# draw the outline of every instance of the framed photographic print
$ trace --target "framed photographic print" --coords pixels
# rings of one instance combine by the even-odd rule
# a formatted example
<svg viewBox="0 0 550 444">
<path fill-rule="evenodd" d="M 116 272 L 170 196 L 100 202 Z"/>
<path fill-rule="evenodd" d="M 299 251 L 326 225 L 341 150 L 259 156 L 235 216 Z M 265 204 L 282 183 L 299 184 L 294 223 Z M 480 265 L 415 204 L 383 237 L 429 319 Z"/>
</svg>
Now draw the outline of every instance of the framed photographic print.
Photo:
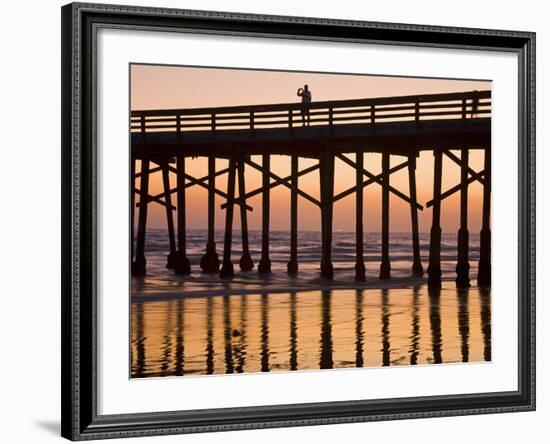
<svg viewBox="0 0 550 444">
<path fill-rule="evenodd" d="M 62 155 L 63 161 L 62 436 L 76 440 L 534 410 L 535 406 L 535 150 L 535 65 L 533 33 L 75 3 L 62 7 Z"/>
</svg>

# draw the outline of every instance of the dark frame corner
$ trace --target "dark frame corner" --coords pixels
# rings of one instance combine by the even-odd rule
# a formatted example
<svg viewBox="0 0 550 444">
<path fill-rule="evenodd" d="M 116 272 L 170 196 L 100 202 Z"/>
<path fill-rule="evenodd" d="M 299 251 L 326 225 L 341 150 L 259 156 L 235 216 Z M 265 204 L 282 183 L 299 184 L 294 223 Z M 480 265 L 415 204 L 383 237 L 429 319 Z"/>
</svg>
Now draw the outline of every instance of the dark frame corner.
<svg viewBox="0 0 550 444">
<path fill-rule="evenodd" d="M 351 422 L 522 411 L 535 410 L 535 33 L 523 32 L 290 17 L 77 3 L 62 7 L 62 67 L 62 128 L 62 436 L 72 440 L 108 438 Z M 519 62 L 519 271 L 519 378 L 517 391 L 466 395 L 395 399 L 384 402 L 370 401 L 341 402 L 180 412 L 162 412 L 100 416 L 96 413 L 95 348 L 95 152 L 95 93 L 93 89 L 94 45 L 94 30 L 97 25 L 104 27 L 124 27 L 129 30 L 145 26 L 152 30 L 190 31 L 268 37 L 387 44 L 507 51 L 517 53 Z"/>
</svg>

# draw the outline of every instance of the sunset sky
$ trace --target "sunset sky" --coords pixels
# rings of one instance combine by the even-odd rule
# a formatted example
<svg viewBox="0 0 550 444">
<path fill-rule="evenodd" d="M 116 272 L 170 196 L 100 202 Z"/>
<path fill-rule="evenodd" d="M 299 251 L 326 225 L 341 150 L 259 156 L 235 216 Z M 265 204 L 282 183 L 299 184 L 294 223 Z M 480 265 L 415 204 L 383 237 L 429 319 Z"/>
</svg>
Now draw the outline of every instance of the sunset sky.
<svg viewBox="0 0 550 444">
<path fill-rule="evenodd" d="M 491 82 L 354 75 L 308 73 L 142 65 L 131 65 L 131 110 L 209 107 L 297 102 L 296 89 L 307 83 L 311 89 L 313 101 L 353 99 L 376 97 L 483 90 L 491 89 Z M 207 190 L 196 186 L 187 189 L 187 228 L 205 228 L 207 224 Z M 271 190 L 271 226 L 273 230 L 285 230 L 289 228 L 290 210 L 290 189 L 280 186 Z M 423 205 L 433 197 L 433 153 L 423 151 L 417 161 L 417 187 L 419 203 Z M 365 231 L 379 231 L 381 226 L 381 187 L 375 183 L 365 188 L 364 221 Z M 355 227 L 355 203 L 354 194 L 335 203 L 333 224 L 334 230 L 353 231 Z M 394 232 L 410 232 L 410 215 L 409 204 L 390 194 L 390 230 Z M 299 230 L 320 230 L 320 209 L 299 196 Z M 482 193 L 481 185 L 475 181 L 469 188 L 469 228 L 472 233 L 480 230 Z M 457 231 L 459 222 L 459 192 L 445 200 L 442 206 L 442 231 L 447 232 Z M 354 185 L 355 178 L 354 170 L 337 159 L 335 166 L 335 194 Z M 443 191 L 457 184 L 460 177 L 460 168 L 445 156 L 443 162 Z M 314 197 L 319 198 L 319 175 L 316 171 L 300 178 L 300 187 Z M 261 229 L 261 195 L 246 202 L 255 209 L 248 216 L 249 229 Z M 165 227 L 165 209 L 157 204 L 149 206 L 148 227 Z M 274 173 L 284 176 L 290 174 L 290 162 L 288 156 L 271 156 L 271 166 Z M 207 170 L 205 157 L 186 161 L 187 172 L 196 177 L 205 175 Z M 408 195 L 409 191 L 407 169 L 391 175 L 391 185 Z M 374 174 L 381 172 L 381 155 L 368 152 L 365 156 L 365 168 Z M 261 185 L 261 173 L 248 169 L 246 174 L 247 192 Z M 420 232 L 428 232 L 431 224 L 431 208 L 419 212 Z M 482 169 L 483 153 L 472 149 L 470 153 L 470 166 L 477 171 Z M 155 194 L 162 192 L 160 172 L 151 176 L 150 193 Z M 216 198 L 216 228 L 223 228 L 225 213 L 220 207 L 222 199 Z M 300 159 L 300 170 L 317 162 L 311 159 Z M 402 156 L 391 156 L 391 167 L 405 161 Z M 217 186 L 223 190 L 226 186 L 226 176 L 217 177 Z M 227 160 L 217 160 L 217 168 L 221 169 L 227 167 Z M 241 225 L 236 211 L 235 229 Z M 254 161 L 261 164 L 261 158 L 252 157 Z M 175 187 L 175 177 L 171 177 L 171 185 Z"/>
</svg>

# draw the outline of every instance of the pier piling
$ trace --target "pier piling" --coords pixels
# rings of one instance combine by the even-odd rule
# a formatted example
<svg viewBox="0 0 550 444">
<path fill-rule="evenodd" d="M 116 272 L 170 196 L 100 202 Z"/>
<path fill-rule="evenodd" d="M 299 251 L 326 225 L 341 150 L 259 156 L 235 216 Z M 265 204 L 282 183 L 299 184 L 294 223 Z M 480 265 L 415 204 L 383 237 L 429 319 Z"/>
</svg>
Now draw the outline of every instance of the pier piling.
<svg viewBox="0 0 550 444">
<path fill-rule="evenodd" d="M 178 224 L 177 243 L 177 254 L 174 263 L 174 270 L 176 274 L 187 275 L 191 273 L 190 263 L 186 255 L 186 197 L 185 174 L 185 156 L 183 155 L 178 156 L 176 165 L 177 169 L 176 177 L 177 181 L 177 220 Z"/>
<path fill-rule="evenodd" d="M 409 191 L 411 202 L 410 201 L 411 221 L 412 242 L 413 252 L 413 259 L 412 274 L 416 277 L 423 277 L 423 268 L 420 256 L 419 231 L 417 203 L 416 178 L 416 160 L 417 154 L 409 155 L 408 162 L 409 184 Z"/>
<path fill-rule="evenodd" d="M 245 160 L 243 155 L 239 161 L 238 168 L 239 196 L 241 200 L 240 205 L 241 228 L 242 248 L 242 255 L 239 262 L 240 269 L 243 271 L 251 271 L 254 266 L 249 250 L 248 225 L 247 217 L 246 198 L 245 173 Z"/>
<path fill-rule="evenodd" d="M 469 243 L 468 220 L 468 178 L 469 156 L 469 152 L 468 148 L 461 148 L 461 180 L 460 203 L 460 227 L 458 231 L 457 260 L 456 271 L 457 275 L 456 280 L 456 284 L 457 288 L 466 288 L 470 287 L 469 272 L 470 267 L 469 262 Z"/>
<path fill-rule="evenodd" d="M 428 272 L 428 287 L 435 289 L 441 288 L 441 266 L 440 262 L 441 236 L 440 218 L 441 212 L 441 193 L 442 171 L 442 151 L 436 146 L 434 153 L 434 185 L 433 196 L 432 225 L 430 235 L 429 263 Z"/>
<path fill-rule="evenodd" d="M 146 225 L 147 221 L 148 201 L 149 179 L 149 174 L 150 162 L 148 158 L 141 160 L 140 191 L 140 203 L 138 215 L 138 226 L 136 244 L 135 260 L 132 264 L 132 276 L 143 276 L 146 271 L 145 247 Z"/>
<path fill-rule="evenodd" d="M 490 218 L 491 196 L 491 149 L 489 147 L 485 149 L 484 160 L 484 168 L 485 172 L 484 176 L 483 199 L 482 228 L 480 234 L 480 255 L 477 280 L 478 286 L 482 286 L 487 287 L 491 285 L 491 239 Z"/>
<path fill-rule="evenodd" d="M 382 171 L 383 175 L 382 182 L 383 180 L 382 191 L 382 225 L 381 248 L 382 247 L 380 273 L 379 278 L 382 280 L 390 279 L 391 275 L 391 268 L 389 256 L 389 201 L 390 183 L 389 185 L 390 177 L 389 169 L 390 161 L 390 155 L 387 151 L 382 154 Z"/>
<path fill-rule="evenodd" d="M 366 281 L 366 271 L 364 262 L 363 215 L 363 175 L 364 155 L 363 151 L 357 151 L 356 154 L 356 203 L 356 253 L 355 276 L 355 281 Z"/>
<path fill-rule="evenodd" d="M 163 189 L 164 193 L 168 235 L 169 241 L 169 253 L 167 257 L 167 261 L 166 268 L 174 268 L 177 254 L 174 230 L 174 223 L 172 207 L 169 174 L 169 163 L 165 161 L 161 167 L 162 171 Z"/>
<path fill-rule="evenodd" d="M 215 237 L 215 183 L 216 179 L 215 162 L 215 156 L 211 154 L 208 157 L 208 235 L 205 254 L 202 256 L 200 265 L 202 270 L 206 273 L 217 273 L 219 269 L 220 264 L 218 255 L 216 251 Z"/>
<path fill-rule="evenodd" d="M 269 256 L 269 233 L 270 211 L 270 158 L 269 154 L 263 154 L 262 159 L 262 233 L 261 258 L 258 267 L 258 272 L 264 274 L 271 273 L 271 262 Z"/>
<path fill-rule="evenodd" d="M 334 177 L 334 156 L 331 151 L 330 147 L 327 147 L 324 154 L 320 157 L 320 180 L 321 202 L 321 235 L 322 239 L 321 266 L 321 277 L 329 280 L 333 280 L 333 266 L 331 257 L 332 249 L 332 225 L 333 203 Z"/>
<path fill-rule="evenodd" d="M 287 265 L 287 273 L 294 276 L 298 271 L 297 245 L 298 235 L 298 220 L 297 222 L 298 210 L 298 156 L 294 155 L 291 158 L 291 187 L 290 222 L 290 259 Z"/>
<path fill-rule="evenodd" d="M 135 170 L 136 160 L 134 156 L 131 156 L 130 171 L 130 176 L 131 180 L 130 185 L 130 240 L 130 254 L 131 252 L 130 260 L 132 264 L 134 260 L 134 252 L 135 230 L 135 207 L 136 181 Z"/>
<path fill-rule="evenodd" d="M 231 278 L 234 274 L 234 269 L 231 260 L 232 239 L 233 217 L 235 194 L 235 185 L 236 161 L 234 156 L 231 156 L 229 160 L 228 182 L 227 187 L 227 198 L 226 215 L 224 240 L 223 259 L 223 263 L 220 272 L 220 277 L 225 278 Z"/>
</svg>

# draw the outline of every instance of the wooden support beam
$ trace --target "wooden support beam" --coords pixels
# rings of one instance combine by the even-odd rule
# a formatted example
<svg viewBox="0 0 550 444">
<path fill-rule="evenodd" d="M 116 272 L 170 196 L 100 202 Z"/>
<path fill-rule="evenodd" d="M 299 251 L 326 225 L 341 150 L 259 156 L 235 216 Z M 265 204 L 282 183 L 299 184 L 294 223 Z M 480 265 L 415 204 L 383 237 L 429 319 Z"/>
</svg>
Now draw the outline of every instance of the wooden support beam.
<svg viewBox="0 0 550 444">
<path fill-rule="evenodd" d="M 441 269 L 440 260 L 441 238 L 440 216 L 441 214 L 441 192 L 442 170 L 442 153 L 437 147 L 434 153 L 434 181 L 433 200 L 434 202 L 432 214 L 432 225 L 430 235 L 429 265 L 428 270 L 428 284 L 429 288 L 436 289 L 441 288 Z"/>
<path fill-rule="evenodd" d="M 293 174 L 290 175 L 270 183 L 269 186 L 272 189 L 280 185 L 282 181 L 289 185 L 286 187 L 291 189 L 291 193 L 295 191 L 298 195 L 298 187 L 293 186 L 292 182 Z M 317 164 L 312 166 L 308 167 L 301 171 L 297 171 L 297 178 L 307 174 L 319 169 L 319 164 Z M 263 186 L 249 192 L 245 195 L 245 199 L 247 200 L 263 192 Z M 241 204 L 243 200 L 239 196 L 235 201 L 236 204 Z M 320 205 L 319 201 L 315 200 L 313 203 Z M 224 203 L 220 208 L 224 209 L 226 204 Z"/>
<path fill-rule="evenodd" d="M 209 190 L 209 186 L 201 182 L 197 179 L 187 174 L 186 173 L 185 178 L 193 183 L 202 187 Z M 214 190 L 215 194 L 220 196 L 225 199 L 229 201 L 229 199 L 228 194 L 223 192 L 220 190 L 215 188 Z M 249 210 L 252 211 L 252 207 L 248 206 L 245 207 Z M 236 199 L 232 199 L 232 202 L 235 203 L 234 200 Z"/>
<path fill-rule="evenodd" d="M 208 175 L 198 178 L 194 178 L 194 182 L 190 182 L 185 184 L 185 189 L 198 185 L 198 182 L 203 183 L 207 181 L 210 175 Z M 216 177 L 224 174 L 228 172 L 228 168 L 222 170 L 216 171 L 214 175 Z M 163 192 L 156 195 L 150 196 L 149 199 L 162 198 L 165 194 L 164 190 Z M 176 193 L 178 187 L 170 189 L 170 194 Z M 177 173 L 177 170 L 173 168 L 168 168 L 169 172 Z M 159 170 L 161 168 L 155 168 L 155 170 Z"/>
<path fill-rule="evenodd" d="M 188 188 L 192 186 L 197 185 L 210 191 L 209 185 L 205 184 L 206 179 L 210 179 L 210 174 L 206 176 L 200 178 L 196 178 L 186 173 L 184 177 L 190 182 L 185 184 L 185 188 Z M 163 192 L 157 195 L 149 195 L 148 198 L 150 201 L 154 201 L 164 206 L 165 202 L 161 198 L 166 194 Z M 214 193 L 227 200 L 227 194 L 220 190 L 214 187 Z M 228 168 L 221 170 L 214 173 L 214 177 L 224 174 L 228 172 Z M 245 208 L 249 211 L 253 211 L 253 208 L 251 206 L 245 205 Z M 169 167 L 169 171 L 177 173 L 176 169 L 172 167 Z M 236 199 L 234 203 L 241 205 L 242 203 L 240 199 Z M 170 189 L 170 193 L 177 192 L 177 188 Z M 138 189 L 135 189 L 136 193 L 140 193 Z M 226 204 L 223 204 L 222 207 L 224 210 Z M 176 206 L 171 208 L 175 210 Z"/>
<path fill-rule="evenodd" d="M 150 161 L 147 159 L 142 159 L 141 164 L 141 170 L 142 174 L 140 186 L 140 201 L 146 203 L 140 207 L 138 217 L 138 225 L 135 260 L 132 264 L 132 276 L 143 276 L 146 271 L 145 246 L 145 242 L 147 218 L 147 211 L 148 209 L 147 200 L 149 184 L 149 171 Z"/>
<path fill-rule="evenodd" d="M 178 225 L 177 254 L 174 261 L 174 270 L 176 274 L 187 275 L 191 273 L 190 263 L 186 255 L 186 202 L 185 179 L 185 155 L 181 155 L 177 157 L 177 171 L 176 175 L 177 181 L 177 217 Z M 170 198 L 168 194 L 168 199 Z"/>
<path fill-rule="evenodd" d="M 477 280 L 478 286 L 489 287 L 491 284 L 491 236 L 490 219 L 491 197 L 491 148 L 487 147 L 485 150 L 484 162 L 485 176 L 485 184 L 483 190 L 483 201 L 482 224 L 482 228 L 480 234 L 480 254 Z"/>
<path fill-rule="evenodd" d="M 468 148 L 461 148 L 461 183 L 460 206 L 460 227 L 458 231 L 457 259 L 456 272 L 456 284 L 457 288 L 466 288 L 470 287 L 469 272 L 470 267 L 468 259 L 469 253 L 468 211 L 468 190 L 469 154 Z"/>
<path fill-rule="evenodd" d="M 233 277 L 234 273 L 233 265 L 231 261 L 232 239 L 233 216 L 235 188 L 235 179 L 236 161 L 234 156 L 231 156 L 229 160 L 229 171 L 227 188 L 228 204 L 226 210 L 225 232 L 224 239 L 223 262 L 220 272 L 220 277 L 225 278 L 229 278 Z"/>
<path fill-rule="evenodd" d="M 285 186 L 290 189 L 295 191 L 301 196 L 318 206 L 322 205 L 319 201 L 297 188 L 293 188 L 293 187 L 288 181 L 273 173 L 268 170 L 268 175 L 275 180 L 276 183 Z M 247 160 L 246 163 L 259 171 L 263 173 L 263 167 L 250 160 Z M 267 187 L 270 188 L 269 184 L 268 182 Z M 263 191 L 264 186 L 262 186 Z"/>
<path fill-rule="evenodd" d="M 174 268 L 174 266 L 176 255 L 176 246 L 174 228 L 174 223 L 171 200 L 170 189 L 169 170 L 165 165 L 162 169 L 162 174 L 164 195 L 166 206 L 165 204 L 166 213 L 167 225 L 169 244 L 169 250 L 166 267 L 169 268 Z"/>
<path fill-rule="evenodd" d="M 356 153 L 356 166 L 355 170 L 356 174 L 356 251 L 355 280 L 362 282 L 366 280 L 365 272 L 366 272 L 364 261 L 363 216 L 363 188 L 362 183 L 363 179 L 363 175 L 362 171 L 364 163 L 364 156 L 363 151 L 358 150 Z"/>
<path fill-rule="evenodd" d="M 189 181 L 189 184 L 186 184 L 186 188 L 191 187 L 189 186 L 197 185 L 208 190 L 210 189 L 209 185 L 205 184 L 206 178 L 210 179 L 210 175 L 199 178 L 196 178 L 186 173 L 184 177 Z M 227 200 L 227 194 L 218 189 L 214 188 L 214 193 Z M 214 177 L 224 174 L 230 170 L 228 168 L 216 172 L 214 169 Z M 168 167 L 171 172 L 177 173 L 177 169 L 169 165 Z M 156 201 L 155 197 L 160 197 L 165 193 L 162 193 L 156 196 L 149 196 Z M 250 211 L 252 211 L 252 207 L 248 206 L 246 208 Z M 174 192 L 178 190 L 175 189 L 170 192 Z M 165 204 L 161 201 L 157 203 Z"/>
<path fill-rule="evenodd" d="M 299 173 L 298 170 L 298 156 L 294 154 L 291 158 L 291 186 L 290 219 L 290 259 L 287 265 L 287 270 L 288 274 L 293 275 L 297 273 L 298 269 L 297 247 L 298 239 L 298 192 L 297 194 Z M 316 165 L 317 169 L 318 165 Z"/>
<path fill-rule="evenodd" d="M 211 154 L 208 158 L 208 229 L 206 249 L 204 254 L 201 259 L 201 269 L 206 273 L 217 273 L 220 265 L 215 243 L 215 188 L 216 175 L 215 166 L 215 156 Z"/>
<path fill-rule="evenodd" d="M 389 171 L 390 159 L 390 155 L 387 151 L 382 154 L 382 172 L 383 176 L 382 183 L 382 224 L 381 247 L 381 262 L 379 278 L 383 280 L 391 278 L 391 268 L 389 256 L 389 218 L 390 214 L 389 209 L 389 200 L 390 186 L 389 182 L 390 178 Z"/>
<path fill-rule="evenodd" d="M 252 270 L 254 266 L 249 250 L 248 226 L 247 221 L 247 210 L 245 205 L 240 205 L 241 228 L 242 248 L 242 255 L 239 262 L 240 269 L 243 271 L 248 271 Z M 238 170 L 239 194 L 242 203 L 246 204 L 245 194 L 246 196 L 245 173 L 245 168 L 244 155 L 239 159 Z"/>
<path fill-rule="evenodd" d="M 459 184 L 455 186 L 442 193 L 440 199 L 444 200 L 462 189 L 462 186 L 463 185 Z M 432 199 L 426 203 L 426 207 L 429 208 L 433 206 L 434 202 L 434 200 Z M 472 177 L 468 178 L 467 183 L 470 184 L 478 179 L 474 178 L 476 177 Z M 477 174 L 485 176 L 485 170 L 482 171 Z"/>
<path fill-rule="evenodd" d="M 467 170 L 467 174 L 471 175 L 476 180 L 482 185 L 484 185 L 485 181 L 483 177 L 482 178 L 482 174 L 478 173 L 470 167 L 468 166 Z M 460 158 L 459 158 L 449 150 L 443 150 L 443 153 L 456 164 L 461 167 L 462 167 L 462 162 Z"/>
<path fill-rule="evenodd" d="M 411 219 L 412 244 L 413 250 L 413 264 L 412 268 L 413 276 L 418 277 L 423 276 L 423 268 L 420 256 L 419 233 L 419 229 L 417 207 L 411 203 L 410 205 Z M 409 192 L 411 201 L 415 202 L 417 201 L 416 178 L 416 154 L 410 154 L 408 160 L 409 186 Z"/>
<path fill-rule="evenodd" d="M 389 191 L 408 203 L 412 203 L 411 202 L 410 198 L 403 193 L 391 186 L 390 185 Z M 383 186 L 383 179 L 371 173 L 363 168 L 363 174 L 373 180 L 380 185 Z M 336 154 L 336 157 L 343 161 L 355 169 L 355 163 L 342 154 Z M 422 205 L 415 203 L 418 209 L 423 210 Z"/>
<path fill-rule="evenodd" d="M 382 178 L 384 174 L 380 174 L 372 178 L 362 182 L 360 185 L 355 185 L 334 196 L 333 201 L 336 202 L 356 192 L 360 187 L 364 188 L 374 183 L 378 183 L 377 180 Z M 390 175 L 408 166 L 408 162 L 405 162 L 393 167 L 389 170 Z M 415 207 L 422 207 L 416 203 Z"/>
<path fill-rule="evenodd" d="M 333 266 L 331 258 L 332 244 L 332 221 L 333 199 L 334 177 L 334 156 L 328 146 L 320 161 L 320 181 L 321 203 L 321 220 L 322 242 L 321 277 L 329 280 L 333 280 Z"/>
<path fill-rule="evenodd" d="M 193 186 L 197 184 L 197 182 L 203 183 L 205 183 L 210 178 L 210 174 L 206 174 L 208 175 L 203 176 L 194 180 L 197 181 L 193 183 L 186 184 L 186 188 Z M 217 177 L 225 174 L 229 172 L 229 168 L 225 168 L 214 172 L 214 177 Z"/>
<path fill-rule="evenodd" d="M 271 262 L 269 256 L 269 234 L 270 212 L 270 189 L 269 185 L 270 181 L 270 155 L 265 153 L 262 157 L 262 189 L 263 187 L 262 196 L 262 233 L 261 254 L 261 258 L 258 267 L 258 273 L 271 273 Z"/>
<path fill-rule="evenodd" d="M 155 202 L 165 207 L 167 203 L 161 198 L 164 196 L 164 192 L 163 192 L 155 196 L 148 194 L 144 202 L 145 203 L 149 204 L 150 203 Z M 134 188 L 134 193 L 139 194 L 141 193 L 139 188 Z M 139 201 L 136 206 L 138 208 L 142 206 L 142 203 L 140 199 L 140 203 Z M 171 209 L 175 211 L 176 207 L 172 205 Z"/>
<path fill-rule="evenodd" d="M 150 168 L 149 173 L 150 174 L 152 174 L 159 171 L 162 171 L 162 167 L 160 166 L 158 166 L 154 168 Z M 137 178 L 141 177 L 142 173 L 143 172 L 140 172 L 136 173 L 134 168 L 133 176 L 134 174 L 135 178 Z"/>
</svg>

